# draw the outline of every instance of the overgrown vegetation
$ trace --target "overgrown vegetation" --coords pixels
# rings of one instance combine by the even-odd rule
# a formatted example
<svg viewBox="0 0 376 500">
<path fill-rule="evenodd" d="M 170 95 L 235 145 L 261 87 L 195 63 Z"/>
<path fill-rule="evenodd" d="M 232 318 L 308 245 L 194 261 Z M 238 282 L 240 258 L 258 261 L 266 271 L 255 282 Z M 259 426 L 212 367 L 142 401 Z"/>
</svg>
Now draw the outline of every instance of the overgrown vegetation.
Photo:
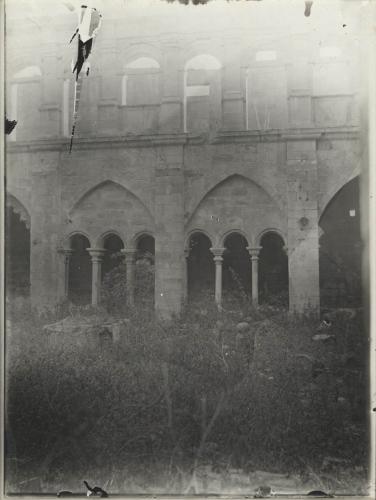
<svg viewBox="0 0 376 500">
<path fill-rule="evenodd" d="M 368 455 L 366 424 L 367 369 L 366 364 L 367 340 L 360 317 L 349 319 L 339 313 L 326 340 L 312 340 L 318 332 L 318 320 L 290 317 L 284 308 L 277 305 L 252 309 L 240 294 L 238 298 L 227 297 L 222 313 L 215 307 L 211 296 L 204 296 L 186 308 L 181 316 L 168 323 L 158 322 L 144 295 L 139 296 L 138 307 L 126 309 L 124 291 L 116 281 L 124 283 L 124 268 L 113 271 L 111 287 L 106 285 L 105 299 L 112 317 L 126 317 L 130 320 L 123 328 L 119 339 L 113 343 L 86 343 L 77 332 L 59 336 L 46 333 L 43 326 L 69 314 L 78 320 L 99 312 L 66 304 L 42 317 L 24 305 L 13 304 L 8 311 L 6 382 L 7 398 L 7 491 L 31 490 L 29 478 L 38 478 L 38 488 L 48 492 L 68 487 L 76 491 L 83 478 L 94 479 L 114 492 L 137 493 L 150 491 L 172 493 L 203 492 L 197 484 L 197 472 L 205 465 L 221 475 L 236 468 L 246 474 L 259 470 L 298 474 L 303 479 L 319 477 L 321 487 L 352 492 L 355 484 L 345 475 L 338 474 L 340 469 L 358 471 L 365 486 Z M 138 281 L 146 291 L 153 265 L 142 263 L 138 270 Z M 110 313 L 103 308 L 104 322 Z"/>
<path fill-rule="evenodd" d="M 102 291 L 102 301 L 107 311 L 121 316 L 125 313 L 129 314 L 125 307 L 127 300 L 127 284 L 126 265 L 124 260 L 119 265 L 114 268 L 104 276 Z M 150 308 L 154 301 L 154 256 L 148 252 L 143 252 L 136 261 L 135 268 L 135 277 L 134 290 L 135 298 L 139 308 Z"/>
</svg>

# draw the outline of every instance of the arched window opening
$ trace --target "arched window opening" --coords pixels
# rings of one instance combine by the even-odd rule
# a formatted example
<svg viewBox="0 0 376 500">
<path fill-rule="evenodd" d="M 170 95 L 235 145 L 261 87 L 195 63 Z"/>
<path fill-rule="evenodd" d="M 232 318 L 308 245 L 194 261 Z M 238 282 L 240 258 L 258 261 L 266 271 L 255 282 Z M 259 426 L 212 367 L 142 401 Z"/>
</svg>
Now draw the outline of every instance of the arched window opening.
<svg viewBox="0 0 376 500">
<path fill-rule="evenodd" d="M 7 295 L 24 296 L 28 296 L 30 292 L 30 228 L 27 224 L 15 210 L 12 206 L 6 206 L 5 246 L 6 284 Z"/>
<path fill-rule="evenodd" d="M 245 108 L 246 126 L 246 130 L 266 130 L 277 129 L 285 127 L 287 123 L 287 79 L 285 66 L 280 62 L 278 62 L 277 52 L 273 50 L 260 50 L 255 53 L 250 65 L 245 72 L 245 96 L 246 104 Z"/>
<path fill-rule="evenodd" d="M 39 66 L 29 66 L 24 68 L 12 76 L 7 94 L 9 98 L 7 105 L 8 110 L 7 115 L 8 119 L 17 120 L 17 126 L 9 136 L 10 141 L 22 140 L 30 138 L 32 132 L 36 133 L 37 131 L 35 124 L 39 122 L 39 104 L 41 101 L 41 88 L 40 83 L 42 74 Z"/>
<path fill-rule="evenodd" d="M 90 304 L 91 300 L 92 265 L 90 256 L 87 250 L 90 246 L 89 240 L 84 236 L 80 234 L 75 234 L 70 239 L 70 246 L 73 252 L 70 258 L 69 269 L 68 292 L 68 297 L 70 301 L 78 305 Z"/>
<path fill-rule="evenodd" d="M 126 65 L 126 68 L 131 69 L 159 69 L 160 67 L 159 63 L 154 59 L 147 57 L 141 57 L 139 58 L 134 60 Z"/>
<path fill-rule="evenodd" d="M 137 240 L 137 246 L 135 276 L 135 302 L 147 304 L 151 306 L 154 302 L 155 278 L 155 269 L 154 265 L 155 257 L 155 242 L 154 237 L 147 235 L 143 235 Z"/>
<path fill-rule="evenodd" d="M 124 73 L 122 80 L 121 100 L 122 104 L 122 127 L 125 132 L 138 133 L 153 132 L 158 129 L 158 115 L 161 98 L 161 91 L 160 64 L 155 60 L 148 57 L 141 57 L 132 61 L 125 66 Z"/>
<path fill-rule="evenodd" d="M 259 289 L 260 303 L 276 304 L 286 306 L 288 305 L 288 258 L 284 248 L 284 243 L 282 238 L 277 233 L 271 232 L 267 232 L 261 239 L 261 248 L 259 256 Z"/>
<path fill-rule="evenodd" d="M 251 279 L 252 275 L 250 254 L 247 249 L 247 241 L 245 237 L 238 233 L 232 233 L 225 239 L 224 246 L 226 249 L 223 256 L 223 289 L 225 294 L 235 296 L 233 297 L 248 296 L 251 292 Z"/>
<path fill-rule="evenodd" d="M 312 68 L 312 72 L 313 114 L 315 121 L 319 124 L 334 125 L 341 121 L 347 122 L 351 115 L 348 111 L 340 113 L 338 117 L 334 117 L 330 119 L 330 115 L 337 114 L 340 108 L 339 104 L 343 104 L 344 110 L 351 103 L 350 96 L 355 92 L 354 85 L 353 70 L 344 56 L 340 47 L 336 46 L 327 45 L 321 47 Z"/>
<path fill-rule="evenodd" d="M 361 269 L 362 265 L 362 245 L 360 220 L 359 176 L 344 186 L 332 199 L 322 215 L 319 224 L 321 229 L 319 261 L 320 267 L 320 300 L 322 307 L 356 307 L 361 305 L 362 297 Z"/>
<path fill-rule="evenodd" d="M 133 106 L 159 104 L 160 102 L 160 67 L 158 62 L 151 58 L 145 57 L 141 57 L 132 61 L 125 66 L 122 87 L 122 105 Z"/>
<path fill-rule="evenodd" d="M 186 63 L 184 73 L 184 132 L 195 131 L 206 131 L 218 125 L 221 114 L 221 80 L 220 76 L 221 64 L 215 57 L 207 54 L 202 54 L 193 58 Z"/>
<path fill-rule="evenodd" d="M 150 263 L 154 263 L 155 247 L 155 241 L 153 237 L 149 235 L 143 235 L 138 239 L 137 246 L 137 253 L 136 260 L 147 259 Z"/>
<path fill-rule="evenodd" d="M 124 248 L 123 242 L 120 237 L 114 234 L 109 234 L 104 240 L 103 247 L 106 251 L 103 258 L 102 263 L 101 272 L 102 270 L 102 280 L 106 274 L 110 272 L 121 264 L 123 258 L 120 251 Z"/>
<path fill-rule="evenodd" d="M 188 299 L 198 298 L 200 295 L 209 293 L 214 294 L 215 267 L 213 259 L 213 255 L 210 250 L 212 246 L 210 239 L 205 235 L 201 233 L 195 233 L 190 237 L 189 244 L 189 253 L 187 259 Z"/>
</svg>

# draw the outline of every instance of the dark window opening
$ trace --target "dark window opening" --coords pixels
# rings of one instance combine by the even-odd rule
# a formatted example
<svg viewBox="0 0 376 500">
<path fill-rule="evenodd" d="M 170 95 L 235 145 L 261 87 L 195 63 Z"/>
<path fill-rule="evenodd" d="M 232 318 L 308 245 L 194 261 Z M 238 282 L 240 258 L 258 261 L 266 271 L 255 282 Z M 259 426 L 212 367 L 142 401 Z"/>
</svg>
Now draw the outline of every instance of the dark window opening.
<svg viewBox="0 0 376 500">
<path fill-rule="evenodd" d="M 137 253 L 136 260 L 145 259 L 149 260 L 151 264 L 154 262 L 155 248 L 155 241 L 153 237 L 149 235 L 144 235 L 139 238 L 137 245 Z"/>
<path fill-rule="evenodd" d="M 120 237 L 116 235 L 109 235 L 105 238 L 103 246 L 106 251 L 103 257 L 102 264 L 102 280 L 105 275 L 120 265 L 123 260 L 123 255 L 122 257 L 121 251 L 124 247 L 123 243 Z"/>
<path fill-rule="evenodd" d="M 92 270 L 91 258 L 87 250 L 90 246 L 90 241 L 84 236 L 76 233 L 70 240 L 71 248 L 73 252 L 70 258 L 69 269 L 68 296 L 70 301 L 78 305 L 90 304 L 91 300 L 91 292 Z"/>
<path fill-rule="evenodd" d="M 319 224 L 321 229 L 319 261 L 320 267 L 320 294 L 322 307 L 357 307 L 361 305 L 362 297 L 361 269 L 362 261 L 362 246 L 360 222 L 359 176 L 344 186 L 332 199 L 322 215 Z"/>
<path fill-rule="evenodd" d="M 214 285 L 215 273 L 213 257 L 214 257 L 210 249 L 212 245 L 210 240 L 205 234 L 197 233 L 192 235 L 189 242 L 189 253 L 187 261 L 188 281 L 188 296 L 190 299 L 202 293 L 214 293 Z"/>
<path fill-rule="evenodd" d="M 223 256 L 223 288 L 224 292 L 238 292 L 242 294 L 251 294 L 251 278 L 252 274 L 251 267 L 251 260 L 250 255 L 247 249 L 248 244 L 244 236 L 237 233 L 233 233 L 226 238 L 224 245 L 226 249 Z"/>
<path fill-rule="evenodd" d="M 277 302 L 281 305 L 288 305 L 288 258 L 284 249 L 284 243 L 282 238 L 277 234 L 273 232 L 268 232 L 261 239 L 261 248 L 259 256 L 259 297 L 260 303 L 272 303 Z"/>
<path fill-rule="evenodd" d="M 137 246 L 135 273 L 135 301 L 139 303 L 141 302 L 145 304 L 145 306 L 153 306 L 154 302 L 155 282 L 155 270 L 154 266 L 155 256 L 155 242 L 154 237 L 147 235 L 143 235 L 138 239 Z"/>
<path fill-rule="evenodd" d="M 7 294 L 15 295 L 28 296 L 30 292 L 30 230 L 19 214 L 15 212 L 12 207 L 6 207 L 6 214 L 5 243 L 5 262 L 6 286 Z"/>
</svg>

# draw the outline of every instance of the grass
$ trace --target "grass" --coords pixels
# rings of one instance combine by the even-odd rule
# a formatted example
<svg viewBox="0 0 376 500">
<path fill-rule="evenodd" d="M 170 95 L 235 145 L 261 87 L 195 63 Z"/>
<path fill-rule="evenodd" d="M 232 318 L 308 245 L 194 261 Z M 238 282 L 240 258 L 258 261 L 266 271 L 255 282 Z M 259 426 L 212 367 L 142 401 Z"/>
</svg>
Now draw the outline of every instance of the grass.
<svg viewBox="0 0 376 500">
<path fill-rule="evenodd" d="M 41 317 L 22 303 L 8 309 L 9 326 L 7 333 L 6 383 L 7 491 L 56 491 L 62 488 L 76 489 L 84 478 L 106 485 L 114 492 L 137 493 L 155 491 L 174 493 L 196 492 L 199 471 L 205 466 L 220 477 L 234 469 L 248 475 L 257 470 L 297 475 L 303 481 L 313 480 L 320 488 L 329 487 L 337 491 L 363 491 L 366 484 L 368 445 L 366 410 L 367 400 L 367 337 L 360 318 L 348 320 L 339 316 L 332 327 L 333 338 L 325 342 L 311 340 L 319 325 L 315 319 L 292 317 L 282 306 L 276 305 L 252 309 L 243 295 L 225 297 L 224 312 L 218 312 L 211 297 L 205 294 L 194 303 L 186 307 L 181 316 L 168 323 L 158 321 L 149 307 L 112 310 L 111 317 L 128 317 L 130 322 L 124 325 L 120 338 L 115 344 L 84 343 L 79 334 L 49 335 L 42 327 L 68 315 L 78 319 L 95 315 L 107 318 L 109 311 L 63 305 Z M 238 324 L 245 321 L 250 325 L 242 331 Z M 348 485 L 349 471 L 353 481 Z"/>
</svg>

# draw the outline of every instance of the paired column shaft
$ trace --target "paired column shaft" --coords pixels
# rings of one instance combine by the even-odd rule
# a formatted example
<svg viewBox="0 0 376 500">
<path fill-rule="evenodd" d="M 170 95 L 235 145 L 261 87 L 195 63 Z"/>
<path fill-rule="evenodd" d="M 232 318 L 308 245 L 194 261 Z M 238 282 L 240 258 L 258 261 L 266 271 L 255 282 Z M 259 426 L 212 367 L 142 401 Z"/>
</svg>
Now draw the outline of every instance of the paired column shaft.
<svg viewBox="0 0 376 500">
<path fill-rule="evenodd" d="M 127 299 L 127 303 L 130 307 L 134 305 L 134 292 L 135 270 L 135 258 L 137 250 L 132 248 L 130 249 L 124 249 L 120 252 L 125 256 L 126 268 L 126 279 Z"/>
<path fill-rule="evenodd" d="M 106 250 L 102 248 L 87 248 L 88 251 L 91 257 L 92 263 L 92 305 L 96 306 L 99 304 L 101 296 L 101 270 L 102 260 Z"/>
<path fill-rule="evenodd" d="M 253 306 L 257 307 L 259 302 L 258 293 L 258 269 L 259 257 L 259 253 L 262 247 L 246 247 L 251 257 L 252 273 L 252 302 Z"/>
<path fill-rule="evenodd" d="M 69 292 L 69 277 L 70 261 L 71 257 L 74 252 L 72 249 L 66 249 L 64 248 L 59 250 L 59 253 L 63 255 L 64 261 L 64 287 L 63 296 L 64 298 L 68 298 Z"/>
<path fill-rule="evenodd" d="M 221 306 L 222 300 L 222 268 L 223 258 L 222 256 L 225 248 L 212 248 L 210 249 L 214 256 L 215 268 L 215 301 L 218 306 Z"/>
</svg>

